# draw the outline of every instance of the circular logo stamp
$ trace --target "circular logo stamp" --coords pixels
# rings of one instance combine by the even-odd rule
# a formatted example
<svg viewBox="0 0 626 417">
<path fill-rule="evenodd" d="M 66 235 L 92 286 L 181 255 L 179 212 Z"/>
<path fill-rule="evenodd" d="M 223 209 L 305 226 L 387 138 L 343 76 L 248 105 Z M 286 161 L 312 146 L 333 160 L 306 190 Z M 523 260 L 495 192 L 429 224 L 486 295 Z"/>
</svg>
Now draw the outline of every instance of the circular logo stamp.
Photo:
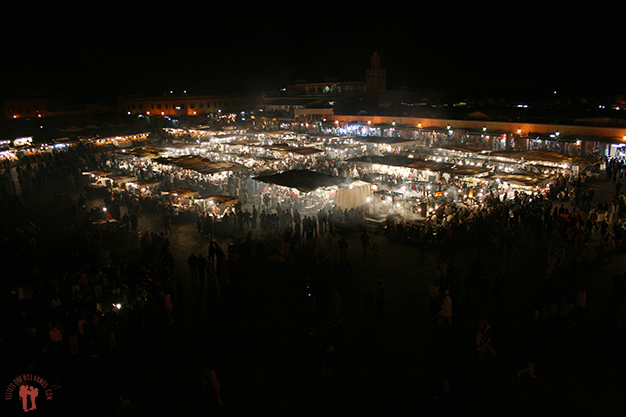
<svg viewBox="0 0 626 417">
<path fill-rule="evenodd" d="M 13 401 L 17 400 L 22 408 L 23 412 L 28 412 L 37 410 L 37 406 L 43 402 L 48 401 L 53 399 L 53 392 L 46 380 L 39 376 L 32 374 L 24 374 L 15 378 L 8 386 L 5 391 L 5 400 L 9 401 Z"/>
</svg>

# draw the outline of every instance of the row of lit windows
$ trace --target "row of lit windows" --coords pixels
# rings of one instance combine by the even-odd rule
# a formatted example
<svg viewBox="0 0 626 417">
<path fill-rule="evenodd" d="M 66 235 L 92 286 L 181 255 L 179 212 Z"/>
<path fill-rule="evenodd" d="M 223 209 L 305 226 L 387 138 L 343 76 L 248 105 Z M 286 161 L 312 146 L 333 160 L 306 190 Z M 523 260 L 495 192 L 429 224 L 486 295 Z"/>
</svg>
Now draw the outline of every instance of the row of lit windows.
<svg viewBox="0 0 626 417">
<path fill-rule="evenodd" d="M 326 85 L 328 86 L 309 87 L 307 88 L 309 93 L 342 93 L 342 87 L 335 85 Z M 346 91 L 362 91 L 362 85 L 356 85 L 347 84 L 349 85 L 344 85 L 343 90 Z"/>
<path fill-rule="evenodd" d="M 134 110 L 136 109 L 143 110 L 143 104 L 128 104 L 127 107 L 128 110 Z M 189 103 L 189 109 L 195 109 L 197 104 L 199 109 L 204 109 L 205 103 L 203 102 L 196 103 Z M 225 107 L 232 106 L 237 106 L 241 103 L 238 101 L 223 101 Z M 162 109 L 163 104 L 159 103 L 155 104 L 150 104 L 152 110 L 157 109 Z M 222 107 L 222 101 L 213 101 L 213 107 L 216 108 Z M 181 104 L 179 105 L 172 105 L 174 109 L 179 110 L 184 109 L 185 105 Z M 249 106 L 252 104 L 248 102 L 241 102 L 245 106 Z M 206 102 L 206 107 L 209 108 L 211 107 L 211 102 Z M 169 104 L 164 104 L 164 109 L 169 109 Z"/>
</svg>

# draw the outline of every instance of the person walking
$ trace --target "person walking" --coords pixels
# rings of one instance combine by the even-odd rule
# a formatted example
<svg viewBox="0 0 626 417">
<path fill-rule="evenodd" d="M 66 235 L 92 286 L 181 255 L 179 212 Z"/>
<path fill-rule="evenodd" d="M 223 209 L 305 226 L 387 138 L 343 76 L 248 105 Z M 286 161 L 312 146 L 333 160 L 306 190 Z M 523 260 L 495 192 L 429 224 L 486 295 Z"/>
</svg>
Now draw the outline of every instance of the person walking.
<svg viewBox="0 0 626 417">
<path fill-rule="evenodd" d="M 207 261 L 208 265 L 209 273 L 212 274 L 215 272 L 216 258 L 216 242 L 212 240 L 209 245 L 208 252 L 208 257 Z"/>
<path fill-rule="evenodd" d="M 206 260 L 201 253 L 197 256 L 198 274 L 201 283 L 202 282 L 203 282 L 205 278 L 205 273 L 207 265 L 207 261 Z"/>
<path fill-rule="evenodd" d="M 138 219 L 134 212 L 130 216 L 131 231 L 135 234 L 138 230 Z"/>
<path fill-rule="evenodd" d="M 252 229 L 255 230 L 257 226 L 257 221 L 259 214 L 257 209 L 254 204 L 253 206 L 252 215 Z"/>
<path fill-rule="evenodd" d="M 438 324 L 441 325 L 446 318 L 448 322 L 448 326 L 452 326 L 452 301 L 447 290 L 444 292 L 445 296 L 439 314 L 439 319 Z"/>
<path fill-rule="evenodd" d="M 189 264 L 191 278 L 193 283 L 197 282 L 198 278 L 198 259 L 196 255 L 192 253 L 187 260 L 188 266 Z"/>
<path fill-rule="evenodd" d="M 368 235 L 366 230 L 363 230 L 362 235 L 361 233 L 360 239 L 362 244 L 363 252 L 363 256 L 367 256 L 367 249 L 369 241 L 369 235 Z"/>
<path fill-rule="evenodd" d="M 437 280 L 435 283 L 431 284 L 429 291 L 429 319 L 432 323 L 437 319 L 442 301 L 440 291 L 439 284 Z"/>
<path fill-rule="evenodd" d="M 212 369 L 207 369 L 205 372 L 205 376 L 202 382 L 204 390 L 204 401 L 203 408 L 211 414 L 209 415 L 217 414 L 220 408 L 224 406 L 221 396 L 221 388 L 219 380 L 216 375 L 215 371 Z"/>
<path fill-rule="evenodd" d="M 608 208 L 607 212 L 607 216 L 606 218 L 608 225 L 612 225 L 613 223 L 613 218 L 615 214 L 616 210 L 616 209 L 615 205 L 613 201 L 611 201 Z"/>
<path fill-rule="evenodd" d="M 171 219 L 168 213 L 166 211 L 163 216 L 163 222 L 165 233 L 166 234 L 172 234 L 171 223 Z"/>
<path fill-rule="evenodd" d="M 476 338 L 479 348 L 478 346 L 479 355 L 478 359 L 481 359 L 484 355 L 484 354 L 488 349 L 492 354 L 492 356 L 495 355 L 495 351 L 490 344 L 491 338 L 491 324 L 482 316 L 479 322 L 479 327 Z"/>
</svg>

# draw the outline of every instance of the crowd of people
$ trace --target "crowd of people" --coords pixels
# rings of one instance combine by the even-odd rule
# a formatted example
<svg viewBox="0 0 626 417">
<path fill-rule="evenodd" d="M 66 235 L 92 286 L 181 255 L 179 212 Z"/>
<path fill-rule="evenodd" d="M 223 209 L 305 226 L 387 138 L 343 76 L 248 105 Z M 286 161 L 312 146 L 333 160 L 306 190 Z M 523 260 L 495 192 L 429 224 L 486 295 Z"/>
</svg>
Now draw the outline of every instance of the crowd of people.
<svg viewBox="0 0 626 417">
<path fill-rule="evenodd" d="M 5 165 L 0 181 L 0 207 L 4 214 L 2 251 L 10 261 L 2 287 L 1 353 L 12 375 L 27 369 L 42 373 L 58 387 L 62 386 L 66 361 L 110 355 L 119 345 L 132 343 L 133 339 L 176 323 L 176 306 L 182 295 L 182 281 L 173 275 L 175 262 L 170 241 L 174 211 L 170 200 L 161 195 L 139 196 L 133 192 L 115 193 L 109 191 L 99 200 L 87 188 L 81 189 L 83 170 L 122 168 L 116 157 L 83 144 L 75 149 L 41 156 L 38 160 L 14 167 Z M 545 273 L 537 279 L 533 323 L 544 323 L 555 317 L 568 317 L 577 325 L 585 320 L 586 277 L 576 273 L 578 265 L 610 262 L 614 253 L 624 246 L 624 223 L 619 215 L 626 210 L 626 199 L 621 192 L 623 168 L 617 161 L 609 161 L 607 173 L 615 185 L 615 195 L 606 201 L 597 197 L 592 186 L 584 183 L 580 176 L 558 175 L 546 193 L 515 192 L 511 198 L 494 188 L 484 187 L 485 199 L 460 202 L 445 198 L 421 225 L 412 219 L 389 215 L 385 232 L 390 240 L 409 241 L 425 248 L 442 241 L 442 255 L 451 248 L 475 244 L 466 272 L 445 259 L 440 263 L 429 294 L 431 320 L 438 325 L 453 327 L 452 314 L 460 300 L 482 314 L 476 341 L 480 359 L 488 352 L 496 354 L 498 328 L 490 318 L 506 284 L 502 274 L 490 279 L 486 274 L 479 245 L 491 248 L 510 260 L 520 240 L 533 239 L 551 247 L 545 255 Z M 326 326 L 340 328 L 344 313 L 340 292 L 334 287 L 351 273 L 348 243 L 340 233 L 364 232 L 367 207 L 345 210 L 314 195 L 298 196 L 274 185 L 261 188 L 241 171 L 220 176 L 221 184 L 206 182 L 202 177 L 178 170 L 156 175 L 163 188 L 189 186 L 220 194 L 248 196 L 222 213 L 218 221 L 229 227 L 218 227 L 213 214 L 196 210 L 198 238 L 209 238 L 208 252 L 189 255 L 187 262 L 192 282 L 213 280 L 215 291 L 228 297 L 245 290 L 253 276 L 248 272 L 263 262 L 293 264 L 308 288 L 306 306 L 309 317 L 317 315 L 317 302 L 326 300 L 333 307 Z M 58 236 L 42 236 L 41 227 L 26 206 L 48 187 L 52 190 L 52 198 L 59 210 Z M 376 284 L 376 296 L 369 288 L 365 289 L 363 311 L 367 314 L 375 305 L 381 317 L 385 307 L 385 288 L 382 281 Z M 347 163 L 322 161 L 319 170 L 364 178 L 372 173 Z M 620 313 L 626 292 L 622 278 L 617 278 L 611 309 L 616 314 Z M 324 348 L 322 380 L 330 379 L 336 345 Z M 152 166 L 137 162 L 125 172 L 144 179 L 155 175 Z M 139 230 L 139 219 L 154 214 L 163 222 L 149 230 Z M 323 325 L 312 319 L 305 333 L 321 333 Z M 517 373 L 534 375 L 535 359 Z M 533 350 L 542 343 L 539 329 L 532 340 Z M 139 247 L 136 258 L 121 254 Z M 386 180 L 400 185 L 404 179 L 392 176 Z M 326 278 L 330 270 L 337 279 L 334 285 Z M 111 259 L 101 260 L 103 250 L 109 251 Z M 440 179 L 443 188 L 454 184 Z M 223 249 L 219 242 L 233 241 Z M 73 189 L 77 198 L 66 193 Z M 364 243 L 363 256 L 368 256 Z"/>
</svg>

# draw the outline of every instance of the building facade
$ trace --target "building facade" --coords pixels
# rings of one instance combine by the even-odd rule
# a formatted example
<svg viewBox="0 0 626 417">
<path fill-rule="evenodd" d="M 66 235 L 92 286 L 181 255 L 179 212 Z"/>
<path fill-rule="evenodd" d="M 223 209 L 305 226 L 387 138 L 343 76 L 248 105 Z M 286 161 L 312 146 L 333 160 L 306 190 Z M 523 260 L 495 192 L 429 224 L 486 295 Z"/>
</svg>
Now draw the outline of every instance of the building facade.
<svg viewBox="0 0 626 417">
<path fill-rule="evenodd" d="M 169 95 L 160 97 L 122 97 L 118 98 L 118 111 L 130 114 L 154 116 L 195 116 L 222 113 L 232 113 L 242 111 L 257 109 L 263 105 L 261 96 L 218 95 L 212 96 L 174 96 Z"/>
</svg>

